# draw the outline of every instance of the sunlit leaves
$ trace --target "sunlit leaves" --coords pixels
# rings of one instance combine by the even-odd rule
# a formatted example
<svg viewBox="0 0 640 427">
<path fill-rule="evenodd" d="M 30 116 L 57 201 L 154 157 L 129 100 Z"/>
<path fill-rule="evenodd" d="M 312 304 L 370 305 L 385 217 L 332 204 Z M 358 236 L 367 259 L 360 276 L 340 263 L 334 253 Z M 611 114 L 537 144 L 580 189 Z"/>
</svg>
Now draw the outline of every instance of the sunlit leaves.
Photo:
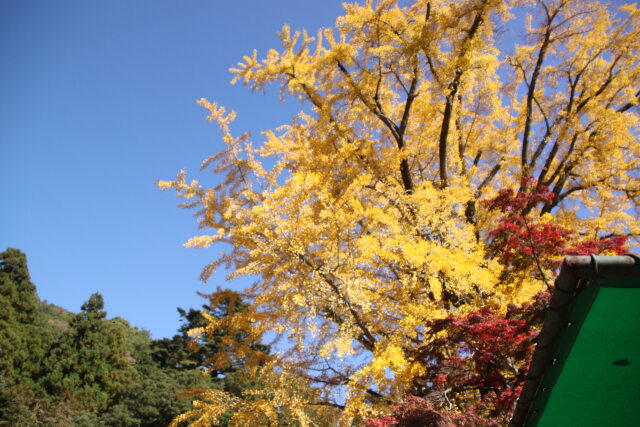
<svg viewBox="0 0 640 427">
<path fill-rule="evenodd" d="M 515 10 L 507 2 L 488 0 L 398 2 L 391 0 L 348 5 L 333 29 L 321 29 L 315 36 L 283 26 L 280 49 L 269 50 L 261 60 L 256 52 L 231 69 L 235 80 L 262 91 L 271 83 L 279 84 L 284 98 L 290 95 L 303 101 L 303 110 L 286 125 L 266 132 L 255 149 L 248 134 L 233 136 L 231 123 L 236 114 L 206 100 L 200 101 L 220 128 L 225 148 L 202 164 L 217 173 L 218 182 L 210 189 L 180 173 L 174 181 L 158 183 L 162 189 L 173 189 L 194 209 L 205 232 L 187 243 L 198 248 L 223 243 L 226 250 L 203 271 L 205 280 L 220 265 L 230 269 L 229 279 L 248 275 L 257 279 L 246 292 L 252 305 L 232 321 L 260 332 L 275 331 L 286 350 L 272 361 L 274 373 L 295 372 L 318 386 L 319 394 L 291 395 L 276 405 L 282 412 L 288 407 L 345 406 L 344 419 L 370 416 L 414 391 L 419 378 L 438 367 L 425 365 L 416 355 L 433 340 L 433 320 L 484 312 L 485 307 L 497 307 L 492 319 L 499 325 L 509 302 L 523 303 L 548 286 L 557 259 L 564 254 L 622 250 L 624 242 L 640 232 L 633 210 L 640 203 L 638 123 L 639 31 L 636 8 L 610 9 L 598 3 L 578 1 L 514 2 Z M 500 36 L 513 12 L 530 14 L 527 34 Z M 445 380 L 440 376 L 420 392 L 424 397 Z M 212 320 L 210 328 L 222 326 Z"/>
</svg>

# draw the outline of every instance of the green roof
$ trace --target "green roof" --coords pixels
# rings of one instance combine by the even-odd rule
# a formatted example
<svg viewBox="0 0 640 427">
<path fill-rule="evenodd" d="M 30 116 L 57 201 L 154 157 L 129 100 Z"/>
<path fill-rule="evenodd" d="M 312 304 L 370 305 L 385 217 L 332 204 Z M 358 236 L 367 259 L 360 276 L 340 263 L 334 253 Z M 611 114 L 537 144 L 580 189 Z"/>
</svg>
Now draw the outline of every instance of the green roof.
<svg viewBox="0 0 640 427">
<path fill-rule="evenodd" d="M 640 259 L 632 255 L 619 256 L 579 256 L 566 258 L 555 284 L 555 290 L 549 305 L 531 364 L 511 422 L 511 426 L 597 426 L 601 425 L 640 426 L 640 294 Z"/>
</svg>

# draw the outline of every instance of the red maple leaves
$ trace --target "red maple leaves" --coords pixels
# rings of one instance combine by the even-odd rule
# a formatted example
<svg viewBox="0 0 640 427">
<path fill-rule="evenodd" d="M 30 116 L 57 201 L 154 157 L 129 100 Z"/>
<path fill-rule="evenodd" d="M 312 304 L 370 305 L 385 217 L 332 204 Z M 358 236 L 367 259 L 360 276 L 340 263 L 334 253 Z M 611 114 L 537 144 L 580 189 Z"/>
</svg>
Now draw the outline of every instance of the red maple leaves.
<svg viewBox="0 0 640 427">
<path fill-rule="evenodd" d="M 554 258 L 566 255 L 582 255 L 597 254 L 608 251 L 618 254 L 626 253 L 624 246 L 629 238 L 625 236 L 611 236 L 580 240 L 577 232 L 552 223 L 535 221 L 531 214 L 534 208 L 540 204 L 550 203 L 554 199 L 554 194 L 547 186 L 539 185 L 532 179 L 523 179 L 519 190 L 509 189 L 501 190 L 495 198 L 482 202 L 490 210 L 499 210 L 502 214 L 496 228 L 490 231 L 489 235 L 493 238 L 490 245 L 494 253 L 501 258 L 504 263 L 515 268 L 523 268 L 531 262 L 533 256 L 545 267 L 549 268 L 559 266 Z"/>
<path fill-rule="evenodd" d="M 477 311 L 461 316 L 451 315 L 445 318 L 431 321 L 427 326 L 432 339 L 415 354 L 415 358 L 421 360 L 427 368 L 427 374 L 420 378 L 412 392 L 413 396 L 395 407 L 393 415 L 367 421 L 368 427 L 415 426 L 433 425 L 446 426 L 504 425 L 519 395 L 524 379 L 525 369 L 533 350 L 534 340 L 537 335 L 549 294 L 540 292 L 532 302 L 516 306 L 511 303 L 502 315 L 496 307 L 485 307 Z"/>
<path fill-rule="evenodd" d="M 549 297 L 548 291 L 535 296 L 532 302 L 519 305 L 510 304 L 504 313 L 496 307 L 484 307 L 474 312 L 462 315 L 452 314 L 445 318 L 430 321 L 426 326 L 429 344 L 419 348 L 413 357 L 425 365 L 427 373 L 417 381 L 407 400 L 393 407 L 393 415 L 367 420 L 367 427 L 415 426 L 495 426 L 507 424 L 513 408 L 522 388 L 524 377 Z M 555 196 L 547 186 L 539 185 L 531 179 L 523 179 L 519 190 L 504 189 L 495 198 L 482 202 L 487 208 L 501 212 L 497 227 L 489 232 L 490 256 L 498 257 L 505 265 L 507 273 L 525 271 L 535 262 L 539 268 L 556 269 L 559 265 L 558 258 L 565 255 L 579 255 L 598 254 L 604 252 L 625 253 L 626 236 L 610 236 L 581 240 L 578 232 L 547 221 L 539 221 L 531 215 L 537 206 L 550 203 Z"/>
</svg>

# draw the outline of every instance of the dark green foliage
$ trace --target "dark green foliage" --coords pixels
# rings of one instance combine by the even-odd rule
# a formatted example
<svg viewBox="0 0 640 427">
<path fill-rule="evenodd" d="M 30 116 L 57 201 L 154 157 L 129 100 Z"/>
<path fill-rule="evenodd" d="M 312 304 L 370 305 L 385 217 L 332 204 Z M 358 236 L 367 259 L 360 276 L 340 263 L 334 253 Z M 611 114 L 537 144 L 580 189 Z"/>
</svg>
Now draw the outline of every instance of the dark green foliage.
<svg viewBox="0 0 640 427">
<path fill-rule="evenodd" d="M 0 384 L 0 425 L 15 426 L 38 426 L 42 425 L 51 426 L 68 426 L 63 420 L 67 420 L 72 412 L 68 404 L 64 399 L 57 397 L 47 396 L 39 390 L 22 384 L 8 383 Z"/>
<path fill-rule="evenodd" d="M 31 283 L 25 254 L 16 249 L 10 248 L 0 254 L 0 378 L 5 382 L 15 384 L 23 383 L 23 379 L 32 377 L 38 367 L 39 360 L 44 353 L 45 348 L 41 316 L 37 309 L 39 300 L 37 296 L 35 286 Z"/>
<path fill-rule="evenodd" d="M 67 396 L 77 402 L 80 407 L 99 412 L 108 408 L 119 391 L 127 384 L 138 379 L 138 374 L 133 366 L 135 362 L 128 354 L 126 343 L 127 326 L 116 320 L 105 320 L 106 315 L 103 298 L 99 293 L 94 293 L 82 307 L 82 311 L 71 319 L 69 326 L 52 347 L 43 364 L 43 384 L 48 394 Z"/>
<path fill-rule="evenodd" d="M 44 325 L 44 318 L 39 309 L 39 301 L 35 286 L 31 282 L 25 254 L 16 249 L 10 248 L 0 254 L 0 422 L 6 420 L 11 425 L 34 425 L 29 419 L 43 411 L 57 412 L 56 403 L 43 398 L 37 383 L 37 379 L 41 361 L 50 345 L 51 337 Z"/>
<path fill-rule="evenodd" d="M 237 294 L 235 299 L 225 298 L 214 304 L 214 294 L 198 294 L 204 298 L 209 300 L 209 304 L 203 304 L 201 310 L 178 308 L 182 323 L 177 334 L 172 337 L 154 341 L 152 345 L 152 353 L 155 361 L 162 367 L 181 369 L 192 369 L 198 367 L 204 367 L 208 365 L 208 360 L 217 353 L 228 350 L 221 345 L 222 338 L 227 335 L 226 330 L 219 329 L 214 337 L 204 336 L 199 338 L 196 346 L 193 338 L 188 335 L 189 330 L 206 326 L 207 322 L 200 312 L 204 311 L 215 318 L 221 318 L 247 310 L 247 306 Z M 225 369 L 210 370 L 211 377 L 219 377 L 239 369 L 241 365 L 236 365 Z M 260 343 L 252 343 L 253 347 L 268 354 L 270 348 Z M 240 342 L 247 339 L 247 334 L 239 331 L 234 338 Z M 192 341 L 191 347 L 187 344 Z"/>
<path fill-rule="evenodd" d="M 189 360 L 192 353 L 187 347 L 188 337 L 180 335 L 175 335 L 171 338 L 162 338 L 153 342 L 151 350 L 151 354 L 154 361 L 161 367 L 167 369 L 192 369 L 197 366 L 190 360 Z"/>
<path fill-rule="evenodd" d="M 106 318 L 106 312 L 102 309 L 104 309 L 104 299 L 100 293 L 95 293 L 90 296 L 88 301 L 84 303 L 81 307 L 82 313 L 80 314 L 80 318 L 90 318 L 100 320 Z"/>
<path fill-rule="evenodd" d="M 206 326 L 206 321 L 202 315 L 200 310 L 190 309 L 187 311 L 181 308 L 177 308 L 181 318 L 181 325 L 177 334 L 170 338 L 165 338 L 155 341 L 152 345 L 152 352 L 154 360 L 162 367 L 180 369 L 193 369 L 204 365 L 207 359 L 218 351 L 217 342 L 213 340 L 206 340 L 199 345 L 197 349 L 189 348 L 188 343 L 194 340 L 187 334 L 192 329 Z M 208 304 L 202 304 L 202 310 L 212 315 L 217 316 Z M 199 294 L 206 299 L 208 295 Z M 217 376 L 217 372 L 213 372 L 212 376 Z"/>
<path fill-rule="evenodd" d="M 182 323 L 178 331 L 179 333 L 170 338 L 164 338 L 153 342 L 152 347 L 152 352 L 154 360 L 161 366 L 166 368 L 183 369 L 192 369 L 203 366 L 208 358 L 209 358 L 218 351 L 217 342 L 213 340 L 206 340 L 198 345 L 197 349 L 188 346 L 188 343 L 194 340 L 187 333 L 194 328 L 204 327 L 206 322 L 200 310 L 190 309 L 187 311 L 181 308 L 178 308 Z M 206 303 L 201 309 L 213 315 L 216 315 Z M 212 376 L 216 377 L 219 372 L 212 372 Z"/>
<path fill-rule="evenodd" d="M 36 319 L 36 314 L 37 298 L 35 285 L 30 281 L 30 276 L 27 265 L 26 255 L 19 250 L 11 248 L 9 248 L 4 252 L 0 253 L 0 298 L 2 298 L 2 319 L 18 323 L 33 323 Z"/>
<path fill-rule="evenodd" d="M 255 386 L 242 381 L 236 371 L 242 368 L 241 363 L 204 376 L 201 369 L 214 354 L 226 350 L 219 344 L 226 331 L 221 331 L 212 338 L 199 339 L 196 346 L 187 331 L 206 324 L 200 311 L 178 309 L 182 321 L 177 334 L 170 338 L 153 340 L 147 331 L 133 327 L 123 318 L 108 319 L 103 297 L 98 293 L 92 294 L 76 315 L 59 307 L 39 300 L 35 286 L 31 283 L 25 255 L 17 249 L 8 249 L 0 255 L 0 426 L 167 426 L 173 418 L 189 409 L 191 401 L 177 397 L 190 388 L 220 388 L 239 396 L 246 388 Z M 202 305 L 202 309 L 213 316 L 221 317 L 247 309 L 240 298 Z M 268 347 L 258 343 L 251 344 L 267 352 Z M 237 333 L 239 342 L 247 338 L 241 333 Z M 211 302 L 210 295 L 201 295 Z"/>
<path fill-rule="evenodd" d="M 146 374 L 139 381 L 131 383 L 118 395 L 118 403 L 101 415 L 101 421 L 106 425 L 128 425 L 155 426 L 168 425 L 175 416 L 189 409 L 190 402 L 184 399 L 178 399 L 177 395 L 189 388 L 196 387 L 211 387 L 210 379 L 202 376 L 198 370 L 168 370 L 155 367 L 147 370 Z M 133 420 L 137 422 L 127 424 L 124 420 Z"/>
</svg>

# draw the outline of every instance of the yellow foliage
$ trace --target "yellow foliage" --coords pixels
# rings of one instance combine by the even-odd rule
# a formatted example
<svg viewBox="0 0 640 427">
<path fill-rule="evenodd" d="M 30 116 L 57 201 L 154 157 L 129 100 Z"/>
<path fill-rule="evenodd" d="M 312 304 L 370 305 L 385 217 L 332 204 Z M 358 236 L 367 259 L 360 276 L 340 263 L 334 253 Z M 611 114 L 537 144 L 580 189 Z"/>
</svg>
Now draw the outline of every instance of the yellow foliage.
<svg viewBox="0 0 640 427">
<path fill-rule="evenodd" d="M 390 0 L 345 5 L 345 15 L 336 20 L 336 28 L 320 30 L 315 38 L 283 26 L 281 51 L 271 49 L 261 61 L 255 51 L 231 70 L 236 80 L 256 90 L 277 82 L 285 92 L 304 101 L 305 109 L 286 126 L 264 132 L 264 142 L 254 149 L 247 133 L 234 138 L 230 126 L 236 114 L 206 100 L 197 101 L 211 113 L 207 119 L 218 123 L 226 148 L 202 163 L 224 177 L 214 188 L 204 188 L 181 172 L 174 181 L 159 181 L 161 189 L 174 189 L 186 202 L 183 206 L 199 209 L 200 226 L 213 233 L 190 239 L 186 246 L 199 248 L 222 242 L 232 248 L 203 271 L 204 280 L 221 264 L 233 268 L 230 279 L 241 276 L 259 277 L 247 293 L 254 296 L 250 310 L 226 320 L 211 320 L 203 334 L 224 326 L 277 332 L 291 346 L 257 374 L 268 375 L 273 384 L 239 400 L 215 391 L 198 391 L 199 405 L 176 421 L 196 418 L 194 426 L 213 422 L 220 413 L 234 407 L 237 426 L 260 414 L 266 425 L 275 423 L 276 409 L 307 426 L 309 410 L 345 402 L 344 421 L 369 415 L 404 396 L 426 367 L 413 358 L 417 347 L 427 344 L 423 326 L 430 320 L 483 307 L 523 301 L 545 287 L 539 276 L 527 270 L 510 276 L 488 246 L 500 212 L 489 211 L 480 201 L 495 197 L 500 189 L 518 188 L 521 178 L 530 177 L 554 191 L 555 199 L 529 212 L 539 223 L 554 222 L 591 239 L 606 234 L 637 236 L 640 231 L 635 210 L 640 199 L 638 124 L 640 22 L 636 6 L 623 6 L 617 12 L 591 0 L 512 2 L 531 12 L 527 37 L 518 40 L 509 56 L 498 49 L 505 45 L 495 29 L 511 16 L 509 1 L 485 0 L 399 2 Z M 320 386 L 315 392 L 293 390 L 301 379 Z"/>
</svg>

